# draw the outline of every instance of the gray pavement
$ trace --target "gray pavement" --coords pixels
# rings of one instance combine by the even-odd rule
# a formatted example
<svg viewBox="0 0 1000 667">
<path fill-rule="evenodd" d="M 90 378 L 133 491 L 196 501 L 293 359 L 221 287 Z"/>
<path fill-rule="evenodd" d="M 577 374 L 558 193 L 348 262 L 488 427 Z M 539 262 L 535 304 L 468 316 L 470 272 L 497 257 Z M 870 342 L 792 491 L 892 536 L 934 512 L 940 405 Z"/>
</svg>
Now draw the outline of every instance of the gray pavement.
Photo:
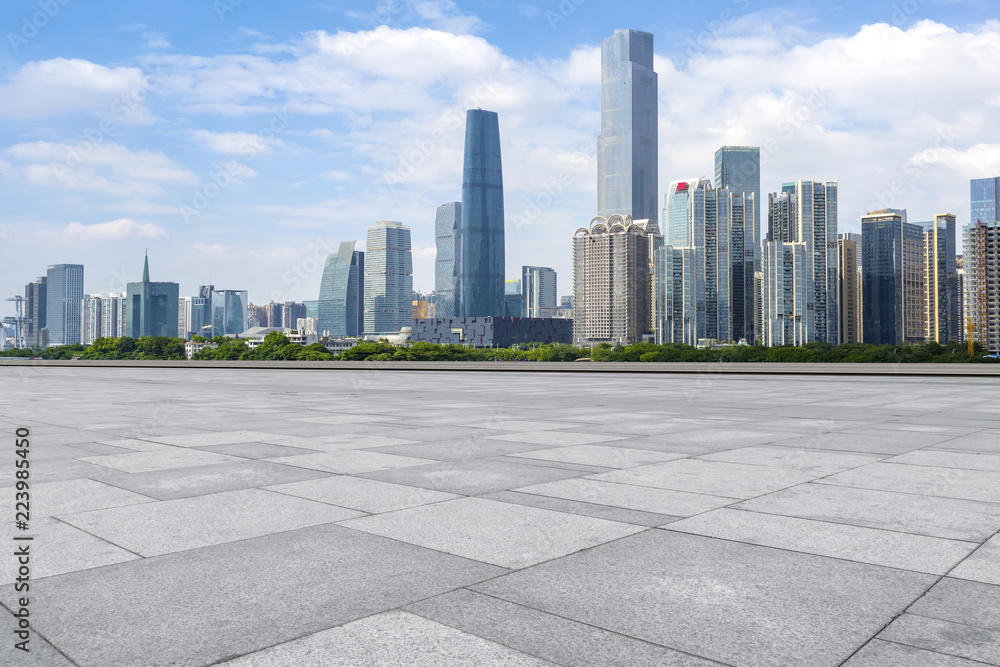
<svg viewBox="0 0 1000 667">
<path fill-rule="evenodd" d="M 10 443 L 17 427 L 31 428 L 32 653 L 14 650 L 13 455 L 0 468 L 4 518 L 0 523 L 0 665 L 107 667 L 327 665 L 605 665 L 891 667 L 1000 665 L 1000 381 L 991 377 L 959 377 L 586 373 L 310 369 L 8 366 L 1 368 L 0 427 Z"/>
</svg>

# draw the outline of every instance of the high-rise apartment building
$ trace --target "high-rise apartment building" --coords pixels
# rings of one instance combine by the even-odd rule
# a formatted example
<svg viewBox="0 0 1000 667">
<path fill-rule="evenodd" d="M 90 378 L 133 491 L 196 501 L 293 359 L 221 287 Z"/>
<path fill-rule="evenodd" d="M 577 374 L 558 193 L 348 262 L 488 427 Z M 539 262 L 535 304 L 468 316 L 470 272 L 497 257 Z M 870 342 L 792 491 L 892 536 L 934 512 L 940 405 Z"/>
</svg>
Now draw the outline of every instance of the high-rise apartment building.
<svg viewBox="0 0 1000 667">
<path fill-rule="evenodd" d="M 47 276 L 36 277 L 35 282 L 27 284 L 25 288 L 24 312 L 25 322 L 24 336 L 26 345 L 44 347 L 48 345 L 46 323 L 47 283 Z"/>
<path fill-rule="evenodd" d="M 614 35 L 602 41 L 602 124 L 598 147 L 598 216 L 608 219 L 615 215 L 629 216 L 634 219 L 656 219 L 658 194 L 658 79 L 653 67 L 653 34 L 632 30 L 616 30 Z"/>
<path fill-rule="evenodd" d="M 504 310 L 505 249 L 505 231 L 502 164 L 498 115 L 494 112 L 476 109 L 468 111 L 467 118 L 460 227 L 458 237 L 457 278 L 456 317 L 501 316 Z"/>
<path fill-rule="evenodd" d="M 956 216 L 952 214 L 940 214 L 924 228 L 924 248 L 925 303 L 924 310 L 926 314 L 925 339 L 943 344 L 961 340 L 961 332 L 963 325 L 961 318 L 961 294 L 958 281 L 957 260 Z"/>
<path fill-rule="evenodd" d="M 802 270 L 807 279 L 793 282 L 796 289 L 805 290 L 803 294 L 784 302 L 795 306 L 802 305 L 803 311 L 795 311 L 793 317 L 801 324 L 799 343 L 826 342 L 836 345 L 840 340 L 840 321 L 838 271 L 838 181 L 821 182 L 798 181 L 784 184 L 781 193 L 770 193 L 769 198 L 769 210 L 768 241 L 764 248 L 764 263 L 770 258 L 788 266 L 784 260 L 791 254 L 798 263 L 798 251 L 793 252 L 788 249 L 769 249 L 770 243 L 804 243 L 806 253 Z M 773 285 L 776 267 L 761 266 L 765 281 Z M 774 304 L 764 304 L 764 309 L 768 314 L 780 310 Z M 777 298 L 775 290 L 765 289 L 765 299 Z"/>
<path fill-rule="evenodd" d="M 698 345 L 698 333 L 697 286 L 695 252 L 694 247 L 677 247 L 666 245 L 657 251 L 654 273 L 654 287 L 656 298 L 655 343 L 660 344 L 682 343 L 690 345 Z"/>
<path fill-rule="evenodd" d="M 972 335 L 976 343 L 992 353 L 1000 353 L 1000 220 L 988 223 L 976 221 L 965 228 L 963 258 L 966 317 L 972 326 Z"/>
<path fill-rule="evenodd" d="M 80 310 L 84 294 L 84 265 L 66 264 L 59 264 L 47 267 L 46 286 L 46 326 L 48 330 L 49 346 L 80 344 L 81 338 L 80 326 L 81 320 Z"/>
<path fill-rule="evenodd" d="M 558 307 L 557 294 L 557 274 L 553 269 L 546 267 L 522 266 L 522 274 L 520 282 L 520 291 L 524 301 L 524 316 L 529 318 L 554 317 Z"/>
<path fill-rule="evenodd" d="M 117 294 L 113 293 L 108 295 L 85 295 L 81 305 L 81 343 L 89 345 L 99 338 L 119 338 L 125 336 L 127 316 L 127 299 L 125 294 Z"/>
<path fill-rule="evenodd" d="M 403 326 L 412 326 L 412 266 L 410 228 L 399 222 L 382 221 L 368 228 L 367 245 L 363 271 L 364 334 L 398 333 Z M 501 307 L 503 289 L 501 279 Z"/>
<path fill-rule="evenodd" d="M 634 221 L 630 216 L 615 215 L 608 219 L 596 216 L 587 227 L 581 228 L 575 233 L 573 242 L 574 280 L 574 343 L 581 344 L 600 342 L 627 344 L 641 341 L 651 330 L 649 234 L 660 234 L 655 220 Z"/>
<path fill-rule="evenodd" d="M 811 322 L 807 300 L 813 284 L 813 277 L 810 272 L 810 248 L 807 242 L 785 242 L 773 240 L 765 244 L 762 274 L 762 321 L 761 328 L 762 342 L 768 346 L 801 346 L 815 341 L 813 333 L 810 329 Z"/>
<path fill-rule="evenodd" d="M 844 233 L 839 235 L 838 244 L 838 297 L 840 308 L 840 344 L 862 343 L 862 297 L 859 248 L 860 242 L 860 234 Z"/>
<path fill-rule="evenodd" d="M 356 241 L 341 242 L 338 253 L 328 255 L 321 281 L 319 296 L 317 326 L 318 330 L 322 335 L 336 338 L 357 337 L 364 331 L 365 313 L 365 253 L 355 250 Z"/>
<path fill-rule="evenodd" d="M 919 225 L 907 223 L 905 210 L 886 209 L 870 213 L 862 218 L 862 262 L 863 268 L 862 297 L 863 337 L 865 343 L 880 345 L 920 341 L 926 339 L 926 289 L 923 228 Z"/>
<path fill-rule="evenodd" d="M 435 292 L 437 318 L 455 317 L 455 301 L 457 289 L 456 259 L 460 243 L 459 238 L 462 216 L 462 202 L 449 202 L 437 208 L 435 224 L 436 251 L 435 270 Z"/>
<path fill-rule="evenodd" d="M 179 302 L 179 284 L 167 282 L 150 282 L 148 255 L 144 260 L 142 281 L 137 283 L 128 283 L 126 294 L 127 306 L 125 335 L 132 338 L 139 338 L 145 336 L 154 336 L 177 337 L 179 320 L 178 312 Z"/>
</svg>

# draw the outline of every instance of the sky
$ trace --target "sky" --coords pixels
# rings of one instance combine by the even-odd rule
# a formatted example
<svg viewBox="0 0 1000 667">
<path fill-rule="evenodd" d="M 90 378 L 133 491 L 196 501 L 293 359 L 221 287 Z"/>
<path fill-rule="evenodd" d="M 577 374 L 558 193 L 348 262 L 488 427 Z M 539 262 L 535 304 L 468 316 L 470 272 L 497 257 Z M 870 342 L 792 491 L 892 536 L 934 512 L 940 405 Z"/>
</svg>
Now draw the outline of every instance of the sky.
<svg viewBox="0 0 1000 667">
<path fill-rule="evenodd" d="M 653 32 L 659 81 L 659 169 L 661 200 L 672 180 L 714 176 L 713 153 L 722 145 L 762 146 L 762 191 L 771 193 L 792 180 L 840 180 L 840 231 L 859 231 L 862 213 L 887 207 L 907 209 L 912 223 L 949 211 L 968 223 L 970 178 L 1000 176 L 1000 23 L 993 0 L 797 1 L 735 0 L 695 3 L 565 0 L 531 3 L 439 0 L 323 1 L 277 5 L 256 0 L 176 0 L 170 3 L 64 0 L 6 1 L 0 11 L 0 297 L 23 294 L 24 285 L 56 263 L 84 263 L 86 293 L 119 292 L 141 276 L 143 253 L 148 248 L 152 280 L 180 282 L 181 295 L 194 294 L 201 283 L 249 291 L 252 302 L 316 299 L 325 256 L 350 239 L 363 249 L 367 227 L 380 220 L 398 220 L 412 228 L 414 288 L 428 293 L 434 286 L 434 219 L 437 206 L 460 199 L 465 110 L 478 107 L 499 112 L 504 167 L 507 275 L 516 278 L 522 265 L 552 266 L 558 273 L 560 295 L 571 293 L 571 237 L 596 214 L 596 142 L 600 129 L 600 41 L 618 28 Z M 13 314 L 13 305 L 0 299 L 0 315 Z"/>
</svg>

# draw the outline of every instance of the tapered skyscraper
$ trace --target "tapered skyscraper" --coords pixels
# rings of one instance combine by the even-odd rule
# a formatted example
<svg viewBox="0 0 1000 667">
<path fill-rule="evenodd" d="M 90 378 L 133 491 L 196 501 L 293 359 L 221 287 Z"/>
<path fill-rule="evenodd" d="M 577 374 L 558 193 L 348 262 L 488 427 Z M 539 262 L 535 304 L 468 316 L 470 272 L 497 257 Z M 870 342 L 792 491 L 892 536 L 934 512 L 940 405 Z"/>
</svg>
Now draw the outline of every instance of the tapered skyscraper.
<svg viewBox="0 0 1000 667">
<path fill-rule="evenodd" d="M 457 281 L 455 300 L 455 313 L 457 317 L 504 316 L 505 248 L 503 182 L 498 113 L 476 109 L 467 111 L 467 120 L 461 214 L 456 270 Z"/>
<path fill-rule="evenodd" d="M 455 302 L 457 294 L 457 285 L 456 262 L 459 244 L 462 206 L 460 202 L 451 202 L 438 207 L 435 225 L 436 239 L 435 287 L 437 314 L 438 318 L 455 317 Z"/>
<path fill-rule="evenodd" d="M 598 147 L 598 215 L 607 218 L 613 215 L 630 215 L 634 219 L 657 219 L 658 179 L 657 75 L 653 70 L 653 35 L 633 30 L 616 30 L 613 36 L 605 39 L 602 44 L 602 127 Z"/>
<path fill-rule="evenodd" d="M 355 250 L 355 241 L 341 242 L 338 254 L 328 255 L 321 281 L 318 303 L 318 319 L 317 326 L 320 334 L 332 337 L 357 337 L 363 332 L 364 322 L 364 288 L 365 270 L 364 259 L 365 253 Z"/>
</svg>

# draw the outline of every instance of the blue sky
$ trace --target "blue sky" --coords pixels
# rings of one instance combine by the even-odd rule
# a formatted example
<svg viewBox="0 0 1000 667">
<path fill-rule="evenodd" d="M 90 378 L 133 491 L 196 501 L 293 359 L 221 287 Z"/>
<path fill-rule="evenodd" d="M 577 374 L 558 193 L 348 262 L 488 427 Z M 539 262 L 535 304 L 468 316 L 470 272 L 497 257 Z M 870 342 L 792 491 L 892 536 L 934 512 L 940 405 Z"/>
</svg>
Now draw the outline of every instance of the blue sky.
<svg viewBox="0 0 1000 667">
<path fill-rule="evenodd" d="M 141 273 L 143 249 L 149 247 L 152 279 L 179 281 L 183 295 L 208 282 L 227 289 L 249 289 L 252 301 L 316 299 L 323 258 L 343 240 L 364 240 L 366 227 L 380 219 L 401 220 L 413 229 L 415 288 L 433 290 L 433 218 L 437 205 L 460 198 L 463 111 L 472 106 L 500 112 L 506 188 L 508 273 L 515 277 L 521 264 L 548 265 L 559 271 L 559 292 L 570 292 L 570 236 L 588 222 L 596 205 L 595 139 L 599 129 L 599 43 L 616 28 L 642 29 L 655 34 L 660 91 L 660 190 L 676 179 L 712 175 L 712 153 L 723 144 L 764 146 L 763 189 L 769 192 L 794 179 L 841 180 L 840 229 L 857 231 L 861 212 L 887 206 L 908 209 L 913 222 L 949 210 L 968 220 L 968 179 L 1000 174 L 1000 22 L 988 1 L 800 2 L 612 3 L 582 0 L 523 3 L 388 0 L 377 3 L 318 2 L 280 8 L 254 0 L 184 0 L 168 3 L 46 1 L 4 3 L 0 20 L 0 288 L 13 295 L 53 262 L 85 263 L 88 293 L 120 291 Z"/>
</svg>

